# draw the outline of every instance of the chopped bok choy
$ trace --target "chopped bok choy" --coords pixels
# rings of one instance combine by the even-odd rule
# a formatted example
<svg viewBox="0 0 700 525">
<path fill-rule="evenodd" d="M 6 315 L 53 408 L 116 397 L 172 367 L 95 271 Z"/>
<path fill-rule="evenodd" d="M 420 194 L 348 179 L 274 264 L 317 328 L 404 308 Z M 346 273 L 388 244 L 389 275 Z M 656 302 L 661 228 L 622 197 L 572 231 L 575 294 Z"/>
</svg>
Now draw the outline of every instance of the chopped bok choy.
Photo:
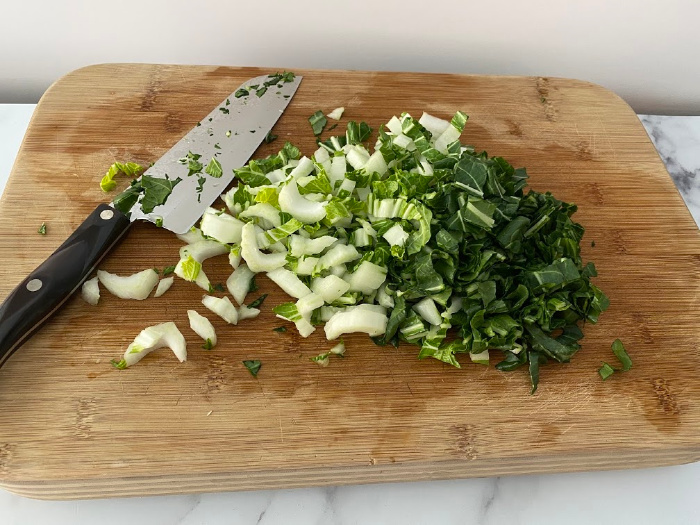
<svg viewBox="0 0 700 525">
<path fill-rule="evenodd" d="M 140 332 L 139 334 L 129 346 L 125 352 L 122 360 L 118 362 L 112 361 L 113 366 L 122 369 L 131 366 L 139 361 L 148 354 L 153 351 L 165 347 L 169 347 L 173 352 L 180 362 L 186 361 L 187 357 L 186 343 L 184 337 L 173 322 L 168 322 L 153 326 L 148 327 Z"/>
<path fill-rule="evenodd" d="M 243 304 L 257 273 L 264 273 L 295 301 L 273 307 L 276 317 L 293 322 L 302 337 L 308 337 L 321 323 L 329 341 L 353 332 L 367 333 L 378 344 L 416 343 L 419 359 L 430 357 L 459 368 L 459 354 L 468 354 L 473 362 L 486 365 L 495 350 L 504 356 L 495 366 L 504 372 L 528 365 L 533 392 L 537 385 L 540 365 L 548 360 L 567 362 L 580 349 L 581 323 L 595 323 L 610 301 L 590 280 L 597 275 L 593 262 L 584 263 L 579 250 L 584 228 L 571 219 L 577 206 L 556 199 L 552 194 L 527 190 L 527 171 L 459 142 L 468 116 L 458 111 L 450 120 L 423 113 L 419 120 L 404 112 L 379 128 L 373 150 L 368 143 L 372 130 L 366 123 L 348 122 L 345 134 L 317 140 L 318 148 L 309 159 L 288 142 L 280 152 L 234 170 L 239 184 L 223 196 L 228 212 L 210 208 L 204 214 L 199 228 L 179 238 L 187 242 L 174 273 L 207 289 L 211 286 L 201 267 L 205 258 L 226 253 L 234 270 L 226 284 L 240 309 L 207 298 L 207 307 L 232 323 L 260 312 Z M 315 134 L 321 135 L 327 118 L 319 111 L 310 120 Z M 340 118 L 342 107 L 327 116 Z"/>
</svg>

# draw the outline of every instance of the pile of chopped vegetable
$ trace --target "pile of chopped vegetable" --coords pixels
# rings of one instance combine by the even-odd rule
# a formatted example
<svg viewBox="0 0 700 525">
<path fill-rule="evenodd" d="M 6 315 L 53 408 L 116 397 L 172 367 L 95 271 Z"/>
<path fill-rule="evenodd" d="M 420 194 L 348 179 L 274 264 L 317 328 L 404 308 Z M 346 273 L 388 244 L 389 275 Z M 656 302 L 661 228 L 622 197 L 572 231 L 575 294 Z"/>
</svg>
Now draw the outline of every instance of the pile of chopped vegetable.
<svg viewBox="0 0 700 525">
<path fill-rule="evenodd" d="M 318 141 L 319 147 L 309 159 L 288 142 L 278 154 L 254 161 L 235 171 L 239 184 L 222 196 L 227 209 L 207 209 L 198 227 L 182 237 L 188 244 L 182 248 L 174 274 L 209 291 L 212 286 L 201 267 L 206 258 L 227 254 L 234 270 L 225 285 L 240 309 L 228 302 L 204 305 L 234 324 L 240 317 L 258 315 L 242 304 L 255 274 L 264 273 L 294 300 L 274 307 L 276 316 L 292 323 L 304 338 L 322 326 L 329 341 L 351 332 L 366 332 L 378 345 L 407 343 L 418 346 L 418 358 L 431 357 L 459 368 L 458 354 L 468 354 L 473 362 L 488 365 L 492 350 L 503 354 L 495 368 L 507 372 L 528 364 L 533 393 L 537 386 L 540 365 L 550 359 L 566 363 L 577 352 L 582 335 L 580 323 L 595 323 L 608 305 L 608 298 L 589 280 L 597 274 L 593 263 L 584 264 L 579 251 L 584 228 L 570 218 L 577 208 L 549 194 L 526 190 L 527 171 L 459 142 L 468 117 L 459 111 L 449 122 L 424 113 L 419 120 L 405 113 L 380 128 L 373 150 L 366 145 L 372 131 L 366 123 L 348 122 L 346 134 Z M 196 332 L 214 345 L 213 329 L 192 313 L 191 321 Z M 315 135 L 320 135 L 328 119 L 319 111 L 309 119 Z M 336 346 L 315 360 L 327 365 L 329 355 L 344 353 L 344 346 Z M 152 276 L 148 278 L 149 293 L 157 282 Z M 343 107 L 328 116 L 341 118 Z"/>
</svg>

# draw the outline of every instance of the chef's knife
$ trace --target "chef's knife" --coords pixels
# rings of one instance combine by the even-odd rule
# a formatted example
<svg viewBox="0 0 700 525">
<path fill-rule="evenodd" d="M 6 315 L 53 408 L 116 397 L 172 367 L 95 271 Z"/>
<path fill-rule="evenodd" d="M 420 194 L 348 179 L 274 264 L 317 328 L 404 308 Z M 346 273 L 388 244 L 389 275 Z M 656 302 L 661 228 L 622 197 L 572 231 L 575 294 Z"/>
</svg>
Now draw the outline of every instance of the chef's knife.
<svg viewBox="0 0 700 525">
<path fill-rule="evenodd" d="M 128 198 L 116 198 L 111 204 L 100 204 L 59 248 L 16 287 L 0 306 L 0 365 L 50 317 L 85 280 L 104 256 L 113 248 L 135 220 L 146 220 L 177 233 L 186 233 L 234 178 L 233 170 L 245 164 L 283 113 L 301 81 L 301 77 L 287 74 L 262 76 L 248 80 L 205 117 L 187 134 L 141 175 L 134 189 L 148 182 L 150 186 L 158 186 L 161 179 L 166 188 L 179 179 L 165 201 L 151 209 L 153 200 L 143 201 L 145 194 L 134 191 L 131 196 L 140 200 L 127 209 Z M 218 177 L 210 175 L 205 169 L 213 159 L 217 159 L 223 173 Z M 196 161 L 202 165 L 201 173 L 191 173 L 189 160 L 200 154 Z M 156 194 L 162 198 L 162 191 Z"/>
</svg>

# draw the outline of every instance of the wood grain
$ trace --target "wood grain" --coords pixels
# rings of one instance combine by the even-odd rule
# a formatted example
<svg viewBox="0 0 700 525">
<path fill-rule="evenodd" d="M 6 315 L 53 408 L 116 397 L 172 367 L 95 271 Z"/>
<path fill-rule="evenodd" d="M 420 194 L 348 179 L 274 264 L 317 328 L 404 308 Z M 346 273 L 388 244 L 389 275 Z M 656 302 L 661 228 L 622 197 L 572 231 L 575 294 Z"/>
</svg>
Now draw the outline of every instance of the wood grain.
<svg viewBox="0 0 700 525">
<path fill-rule="evenodd" d="M 313 138 L 306 119 L 314 110 L 346 106 L 344 121 L 365 119 L 374 126 L 403 111 L 448 117 L 458 108 L 470 114 L 464 140 L 529 170 L 532 187 L 578 203 L 577 220 L 585 226 L 584 258 L 595 260 L 600 275 L 595 281 L 610 295 L 612 306 L 597 326 L 586 326 L 583 348 L 570 364 L 543 367 L 538 394 L 529 397 L 527 371 L 508 373 L 467 363 L 459 371 L 434 360 L 417 361 L 415 347 L 377 348 L 363 336 L 347 337 L 347 358 L 333 360 L 328 368 L 319 368 L 308 359 L 329 345 L 318 332 L 303 340 L 292 331 L 275 334 L 271 307 L 285 300 L 269 281 L 259 279 L 261 293 L 270 292 L 261 317 L 230 328 L 212 317 L 221 341 L 214 351 L 205 351 L 188 327 L 186 309 L 200 307 L 201 290 L 179 279 L 165 296 L 141 302 L 120 300 L 105 293 L 96 308 L 75 297 L 0 370 L 0 486 L 24 495 L 56 499 L 250 489 L 654 466 L 696 461 L 700 456 L 699 312 L 700 238 L 692 219 L 635 114 L 617 95 L 596 85 L 567 79 L 321 71 L 303 71 L 304 82 L 274 132 L 311 152 Z M 240 83 L 265 71 L 249 68 L 125 65 L 98 65 L 71 73 L 52 86 L 38 105 L 0 204 L 1 297 L 55 249 L 104 197 L 97 182 L 113 160 L 153 162 Z M 140 224 L 101 266 L 122 274 L 175 263 L 179 244 L 170 233 Z M 169 352 L 153 353 L 129 371 L 115 371 L 109 364 L 144 326 L 171 319 L 180 326 L 189 344 L 189 361 L 180 365 Z M 602 383 L 596 373 L 601 361 L 613 359 L 609 344 L 620 336 L 635 362 L 632 370 Z M 214 282 L 225 281 L 230 269 L 225 260 L 214 259 L 204 266 Z M 241 364 L 243 359 L 260 359 L 264 364 L 256 381 Z M 47 222 L 47 236 L 35 233 L 42 220 Z M 280 143 L 259 148 L 262 156 Z"/>
</svg>

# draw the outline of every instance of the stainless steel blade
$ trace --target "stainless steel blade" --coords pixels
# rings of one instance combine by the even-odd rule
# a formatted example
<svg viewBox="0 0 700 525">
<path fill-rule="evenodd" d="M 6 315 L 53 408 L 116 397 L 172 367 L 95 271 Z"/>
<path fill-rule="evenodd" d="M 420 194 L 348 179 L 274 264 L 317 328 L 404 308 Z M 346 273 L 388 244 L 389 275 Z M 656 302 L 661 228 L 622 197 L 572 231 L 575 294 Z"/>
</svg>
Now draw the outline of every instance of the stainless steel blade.
<svg viewBox="0 0 700 525">
<path fill-rule="evenodd" d="M 302 76 L 296 76 L 293 81 L 270 86 L 261 97 L 256 96 L 255 89 L 250 89 L 250 95 L 236 98 L 235 91 L 209 114 L 147 170 L 142 175 L 159 178 L 181 179 L 163 205 L 156 206 L 152 213 L 144 213 L 139 202 L 131 210 L 130 220 L 147 220 L 154 223 L 162 221 L 162 226 L 176 233 L 186 233 L 229 184 L 234 177 L 233 168 L 239 168 L 245 164 L 283 113 L 302 80 Z M 223 174 L 219 179 L 204 173 L 188 176 L 188 166 L 180 161 L 190 152 L 201 155 L 199 160 L 205 168 L 213 157 L 221 164 Z M 248 80 L 237 89 L 256 85 L 261 86 L 269 79 L 268 74 Z M 200 177 L 205 181 L 201 184 Z"/>
</svg>

